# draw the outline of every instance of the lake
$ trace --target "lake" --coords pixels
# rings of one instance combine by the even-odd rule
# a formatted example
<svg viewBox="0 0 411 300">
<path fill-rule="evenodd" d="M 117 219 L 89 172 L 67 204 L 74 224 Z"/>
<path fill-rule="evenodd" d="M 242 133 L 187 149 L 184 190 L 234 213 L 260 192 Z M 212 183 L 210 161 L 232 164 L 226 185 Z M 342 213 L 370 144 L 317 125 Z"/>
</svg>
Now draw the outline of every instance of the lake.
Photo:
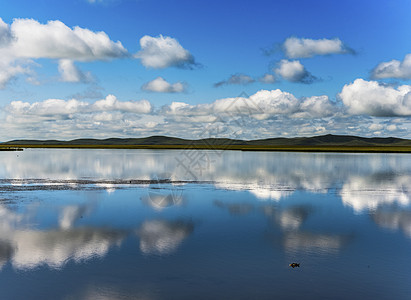
<svg viewBox="0 0 411 300">
<path fill-rule="evenodd" d="M 0 299 L 297 299 L 411 299 L 411 154 L 354 154 L 173 150 L 118 150 L 28 149 L 22 152 L 0 152 Z M 301 266 L 293 268 L 288 265 L 295 262 Z"/>
</svg>

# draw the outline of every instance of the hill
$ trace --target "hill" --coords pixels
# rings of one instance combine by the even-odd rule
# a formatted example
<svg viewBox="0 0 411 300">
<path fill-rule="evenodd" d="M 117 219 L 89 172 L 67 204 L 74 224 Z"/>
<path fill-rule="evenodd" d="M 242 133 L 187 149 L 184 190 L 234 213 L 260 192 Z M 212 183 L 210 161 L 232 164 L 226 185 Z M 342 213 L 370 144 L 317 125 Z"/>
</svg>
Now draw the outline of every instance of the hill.
<svg viewBox="0 0 411 300">
<path fill-rule="evenodd" d="M 246 146 L 247 148 L 251 146 L 260 146 L 264 147 L 269 146 L 300 146 L 323 147 L 329 146 L 358 147 L 377 147 L 388 146 L 407 147 L 411 146 L 411 140 L 390 137 L 386 138 L 367 138 L 355 136 L 337 135 L 328 134 L 320 136 L 289 138 L 275 138 L 252 140 L 244 140 L 220 138 L 211 138 L 195 140 L 191 140 L 164 136 L 152 136 L 144 138 L 119 138 L 97 139 L 76 139 L 68 141 L 52 140 L 15 140 L 6 142 L 0 144 L 4 146 L 10 145 L 23 147 L 31 145 L 38 146 L 74 146 L 78 145 L 91 146 L 95 145 L 102 146 L 182 146 Z"/>
</svg>

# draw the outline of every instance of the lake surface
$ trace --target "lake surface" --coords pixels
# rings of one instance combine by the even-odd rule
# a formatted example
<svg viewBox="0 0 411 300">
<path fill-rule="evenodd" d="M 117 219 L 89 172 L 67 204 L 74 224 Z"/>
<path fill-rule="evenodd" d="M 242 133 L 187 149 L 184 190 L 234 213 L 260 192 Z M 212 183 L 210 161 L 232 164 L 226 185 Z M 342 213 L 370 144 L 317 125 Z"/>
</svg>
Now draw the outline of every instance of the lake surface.
<svg viewBox="0 0 411 300">
<path fill-rule="evenodd" d="M 0 152 L 0 299 L 303 299 L 411 299 L 411 154 L 345 154 L 223 151 L 29 149 L 22 152 Z M 301 267 L 291 268 L 289 263 L 299 262 Z"/>
</svg>

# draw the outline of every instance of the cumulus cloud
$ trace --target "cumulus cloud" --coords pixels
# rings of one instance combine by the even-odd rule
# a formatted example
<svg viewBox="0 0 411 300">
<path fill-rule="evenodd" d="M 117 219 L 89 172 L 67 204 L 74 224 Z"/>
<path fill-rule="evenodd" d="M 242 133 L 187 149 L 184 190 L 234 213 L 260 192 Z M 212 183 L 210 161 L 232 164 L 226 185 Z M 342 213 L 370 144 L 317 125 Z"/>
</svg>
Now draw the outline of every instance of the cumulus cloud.
<svg viewBox="0 0 411 300">
<path fill-rule="evenodd" d="M 69 116 L 73 114 L 118 111 L 129 112 L 143 114 L 151 112 L 151 105 L 147 100 L 135 101 L 120 101 L 113 95 L 108 95 L 105 99 L 99 100 L 91 104 L 87 102 L 83 102 L 75 99 L 68 100 L 54 99 L 49 99 L 41 102 L 27 103 L 29 102 L 15 101 L 11 102 L 5 109 L 9 114 L 17 116 L 20 115 L 55 116 L 62 115 Z"/>
<path fill-rule="evenodd" d="M 290 37 L 285 40 L 283 44 L 283 49 L 287 57 L 292 58 L 304 58 L 311 57 L 317 55 L 343 54 L 348 53 L 354 53 L 354 51 L 343 44 L 341 40 L 337 38 L 331 39 L 316 39 L 318 40 L 302 38 Z"/>
<path fill-rule="evenodd" d="M 260 78 L 259 79 L 260 82 L 270 84 L 270 83 L 274 83 L 276 80 L 274 76 L 275 75 L 270 74 L 266 73 L 268 74 L 265 74 Z"/>
<path fill-rule="evenodd" d="M 307 71 L 303 65 L 297 60 L 291 61 L 283 59 L 278 63 L 278 67 L 274 70 L 276 74 L 280 76 L 286 80 L 292 82 L 296 82 L 308 84 L 312 83 L 318 79 Z"/>
<path fill-rule="evenodd" d="M 235 75 L 231 75 L 228 79 L 218 82 L 214 84 L 214 87 L 219 87 L 225 85 L 229 85 L 233 84 L 244 85 L 249 84 L 255 82 L 255 80 L 251 77 L 247 75 L 243 74 L 233 74 Z"/>
<path fill-rule="evenodd" d="M 232 117 L 239 116 L 246 116 L 260 120 L 266 119 L 272 116 L 281 115 L 294 118 L 323 117 L 332 115 L 335 111 L 335 106 L 332 104 L 327 96 L 321 96 L 298 99 L 290 93 L 278 89 L 274 90 L 261 90 L 254 94 L 248 97 L 226 98 L 217 100 L 210 104 L 205 104 L 191 105 L 181 102 L 174 102 L 162 110 L 167 114 L 188 117 L 192 116 L 219 115 L 228 114 Z"/>
<path fill-rule="evenodd" d="M 380 117 L 389 116 L 411 116 L 411 85 L 403 85 L 396 88 L 391 86 L 383 85 L 375 81 L 366 81 L 362 79 L 357 79 L 353 82 L 344 86 L 339 96 L 343 103 L 347 108 L 349 113 L 354 114 L 363 114 Z"/>
<path fill-rule="evenodd" d="M 61 75 L 61 80 L 65 82 L 91 82 L 93 79 L 90 73 L 84 73 L 76 66 L 72 60 L 64 59 L 63 59 L 59 61 L 58 68 Z"/>
<path fill-rule="evenodd" d="M 322 95 L 324 96 L 315 96 L 304 98 L 300 103 L 299 111 L 293 117 L 318 118 L 325 117 L 333 115 L 336 111 L 336 106 L 329 100 L 328 96 Z"/>
<path fill-rule="evenodd" d="M 336 100 L 344 99 L 347 104 L 342 101 L 333 102 L 328 96 L 297 97 L 290 93 L 278 89 L 274 90 L 261 90 L 249 96 L 245 94 L 237 97 L 219 99 L 209 103 L 192 104 L 181 102 L 176 102 L 156 108 L 148 100 L 134 101 L 120 101 L 112 94 L 103 99 L 92 102 L 77 98 L 69 100 L 51 99 L 32 103 L 25 101 L 14 101 L 0 109 L 0 117 L 4 141 L 19 138 L 66 139 L 85 137 L 105 138 L 114 136 L 121 137 L 128 137 L 158 135 L 169 135 L 186 138 L 199 138 L 207 136 L 249 139 L 279 137 L 310 136 L 324 134 L 348 134 L 366 136 L 374 136 L 387 133 L 392 136 L 406 137 L 411 128 L 411 121 L 401 116 L 394 119 L 378 118 L 364 114 L 355 114 L 347 113 L 351 104 L 347 102 L 346 93 Z M 375 123 L 384 127 L 370 126 Z M 397 91 L 394 87 L 383 87 Z"/>
<path fill-rule="evenodd" d="M 70 28 L 60 21 L 56 20 L 42 24 L 35 20 L 31 19 L 15 19 L 11 25 L 9 26 L 0 19 L 0 88 L 5 88 L 6 84 L 13 78 L 20 74 L 27 74 L 31 72 L 27 65 L 34 59 L 38 59 L 42 58 L 59 60 L 59 68 L 63 81 L 76 82 L 85 81 L 89 80 L 90 75 L 82 73 L 73 63 L 75 61 L 85 61 L 106 60 L 128 56 L 128 52 L 119 41 L 115 42 L 110 39 L 106 33 L 102 32 L 94 32 L 88 29 L 78 27 Z"/>
<path fill-rule="evenodd" d="M 411 79 L 411 54 L 407 54 L 403 60 L 404 61 L 392 60 L 388 62 L 383 62 L 379 64 L 372 70 L 371 75 L 372 79 L 394 78 L 403 79 Z"/>
<path fill-rule="evenodd" d="M 106 33 L 102 32 L 94 32 L 88 29 L 82 28 L 77 26 L 72 29 L 60 21 L 50 21 L 45 24 L 41 24 L 37 21 L 32 19 L 15 19 L 11 26 L 11 31 L 16 41 L 11 45 L 11 49 L 16 57 L 37 58 L 70 59 L 84 61 L 102 60 L 122 57 L 126 56 L 128 52 L 122 45 L 120 41 L 115 42 L 110 39 Z"/>
<path fill-rule="evenodd" d="M 148 68 L 161 69 L 170 67 L 185 68 L 194 68 L 197 64 L 193 56 L 188 50 L 184 49 L 176 39 L 166 36 L 159 35 L 158 37 L 153 37 L 146 35 L 140 39 L 141 50 L 134 56 L 140 59 L 143 65 Z"/>
<path fill-rule="evenodd" d="M 9 82 L 18 75 L 21 74 L 26 74 L 30 73 L 30 71 L 28 67 L 21 64 L 18 64 L 7 61 L 1 61 L 1 57 L 0 60 L 0 89 L 4 89 Z"/>
<path fill-rule="evenodd" d="M 144 84 L 141 88 L 145 91 L 163 93 L 180 93 L 185 91 L 185 87 L 187 85 L 181 82 L 177 82 L 173 84 L 171 84 L 161 77 L 157 77 L 157 78 Z"/>
<path fill-rule="evenodd" d="M 4 47 L 11 43 L 12 39 L 12 36 L 11 31 L 8 25 L 0 18 L 0 48 L 3 47 Z"/>
</svg>

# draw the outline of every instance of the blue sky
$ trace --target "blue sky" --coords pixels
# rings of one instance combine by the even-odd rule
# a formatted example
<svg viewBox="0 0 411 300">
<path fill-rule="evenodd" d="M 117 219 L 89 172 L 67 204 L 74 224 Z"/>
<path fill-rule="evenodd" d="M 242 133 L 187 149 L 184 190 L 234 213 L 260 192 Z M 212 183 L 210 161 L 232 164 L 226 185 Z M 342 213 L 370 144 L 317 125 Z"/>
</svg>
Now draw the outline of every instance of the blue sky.
<svg viewBox="0 0 411 300">
<path fill-rule="evenodd" d="M 0 2 L 0 141 L 18 138 L 65 139 L 85 137 L 139 137 L 159 134 L 189 138 L 201 138 L 211 135 L 245 139 L 275 137 L 309 136 L 329 133 L 368 136 L 393 136 L 411 138 L 411 56 L 410 19 L 411 1 L 184 1 L 116 0 L 33 1 L 15 0 Z M 250 112 L 250 106 L 258 108 Z"/>
</svg>

